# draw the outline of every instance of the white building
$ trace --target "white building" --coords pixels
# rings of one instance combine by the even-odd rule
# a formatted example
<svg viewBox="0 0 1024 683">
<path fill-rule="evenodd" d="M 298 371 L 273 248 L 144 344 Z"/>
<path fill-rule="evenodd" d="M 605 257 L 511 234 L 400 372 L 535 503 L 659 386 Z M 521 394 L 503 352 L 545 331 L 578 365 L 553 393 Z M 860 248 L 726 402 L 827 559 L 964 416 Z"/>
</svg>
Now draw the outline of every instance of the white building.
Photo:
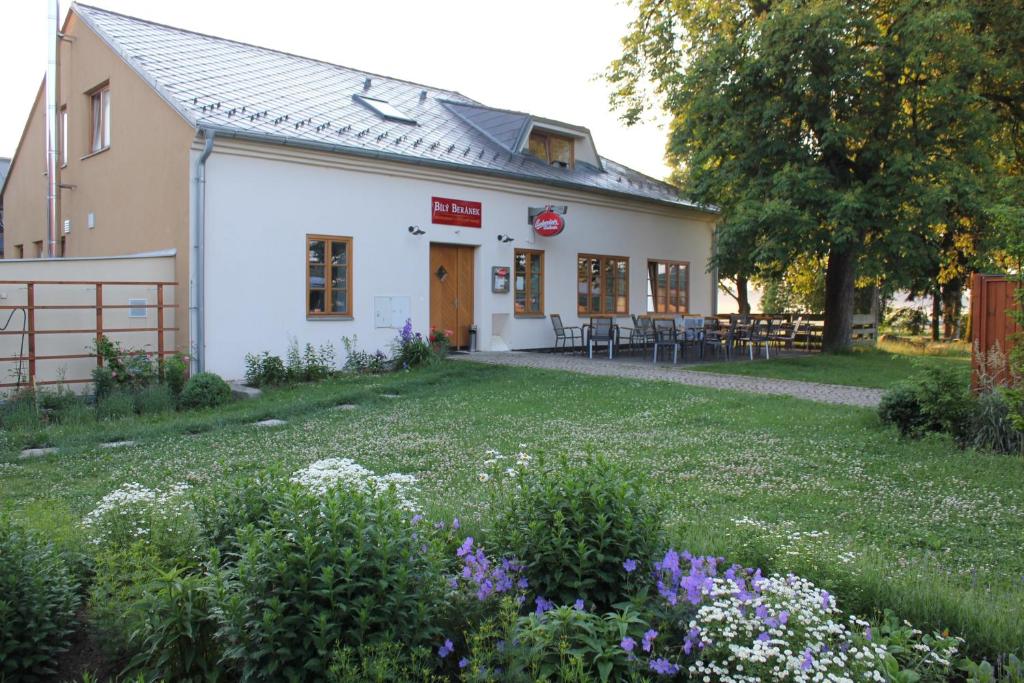
<svg viewBox="0 0 1024 683">
<path fill-rule="evenodd" d="M 63 32 L 76 40 L 61 50 L 61 138 L 69 149 L 62 172 L 61 218 L 67 227 L 59 253 L 74 256 L 175 249 L 181 288 L 178 300 L 189 302 L 189 320 L 176 337 L 187 342 L 198 365 L 232 379 L 242 375 L 244 354 L 265 350 L 282 355 L 291 337 L 314 345 L 355 336 L 363 349 L 386 348 L 408 317 L 417 330 L 451 329 L 457 346 L 466 346 L 474 326 L 479 350 L 526 349 L 552 346 L 552 313 L 574 326 L 599 315 L 627 319 L 632 314 L 715 313 L 717 295 L 713 275 L 707 271 L 716 216 L 680 198 L 676 189 L 602 157 L 586 127 L 488 107 L 459 94 L 153 23 L 74 4 Z M 41 138 L 33 121 L 43 115 L 38 102 L 4 188 L 8 242 L 23 257 L 48 236 L 29 193 L 33 159 L 42 158 Z"/>
</svg>

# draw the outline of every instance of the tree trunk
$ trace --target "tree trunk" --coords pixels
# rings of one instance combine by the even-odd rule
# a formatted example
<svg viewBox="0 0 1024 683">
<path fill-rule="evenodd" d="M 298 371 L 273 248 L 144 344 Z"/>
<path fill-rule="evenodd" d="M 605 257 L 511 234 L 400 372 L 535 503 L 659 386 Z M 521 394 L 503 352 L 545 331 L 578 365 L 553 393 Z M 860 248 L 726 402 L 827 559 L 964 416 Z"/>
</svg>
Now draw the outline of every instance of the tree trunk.
<svg viewBox="0 0 1024 683">
<path fill-rule="evenodd" d="M 942 292 L 943 314 L 943 339 L 948 340 L 955 339 L 959 333 L 959 321 L 961 309 L 961 284 L 957 279 L 943 285 Z"/>
<path fill-rule="evenodd" d="M 738 312 L 740 315 L 749 316 L 751 312 L 748 289 L 748 278 L 744 276 L 737 276 L 735 280 L 736 282 L 736 297 L 738 305 Z"/>
<path fill-rule="evenodd" d="M 824 352 L 842 352 L 852 349 L 852 320 L 853 316 L 856 268 L 856 256 L 852 248 L 842 251 L 834 250 L 829 254 L 825 278 L 825 309 L 822 348 Z"/>
<path fill-rule="evenodd" d="M 940 288 L 937 284 L 932 293 L 931 337 L 931 341 L 939 341 L 940 337 L 941 311 L 941 292 Z"/>
</svg>

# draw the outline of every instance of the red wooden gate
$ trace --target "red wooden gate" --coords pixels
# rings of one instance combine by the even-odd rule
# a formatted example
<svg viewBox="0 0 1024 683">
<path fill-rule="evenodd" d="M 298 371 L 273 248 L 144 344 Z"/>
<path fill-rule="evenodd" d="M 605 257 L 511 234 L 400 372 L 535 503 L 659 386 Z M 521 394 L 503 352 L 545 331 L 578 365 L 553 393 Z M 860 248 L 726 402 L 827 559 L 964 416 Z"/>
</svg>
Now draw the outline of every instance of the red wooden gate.
<svg viewBox="0 0 1024 683">
<path fill-rule="evenodd" d="M 996 349 L 1007 355 L 1015 342 L 1020 328 L 1014 312 L 1017 308 L 1016 291 L 1019 283 L 1016 279 L 1002 275 L 985 275 L 976 273 L 972 276 L 971 293 L 971 320 L 973 345 L 972 360 L 972 385 L 977 387 L 978 371 L 982 361 L 980 353 L 989 353 Z M 1010 378 L 1003 376 L 994 378 L 999 382 L 1004 383 Z"/>
</svg>

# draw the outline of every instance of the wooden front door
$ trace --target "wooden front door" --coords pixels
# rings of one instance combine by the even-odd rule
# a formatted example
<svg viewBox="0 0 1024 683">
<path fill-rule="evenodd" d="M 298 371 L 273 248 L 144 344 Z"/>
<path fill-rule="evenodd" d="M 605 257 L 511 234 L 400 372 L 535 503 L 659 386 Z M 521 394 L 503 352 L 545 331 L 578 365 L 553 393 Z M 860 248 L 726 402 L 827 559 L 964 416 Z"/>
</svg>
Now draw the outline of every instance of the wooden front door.
<svg viewBox="0 0 1024 683">
<path fill-rule="evenodd" d="M 474 321 L 474 247 L 440 244 L 430 244 L 430 326 L 442 330 L 449 330 L 453 332 L 452 344 L 456 347 L 467 347 L 469 342 L 469 327 Z"/>
</svg>

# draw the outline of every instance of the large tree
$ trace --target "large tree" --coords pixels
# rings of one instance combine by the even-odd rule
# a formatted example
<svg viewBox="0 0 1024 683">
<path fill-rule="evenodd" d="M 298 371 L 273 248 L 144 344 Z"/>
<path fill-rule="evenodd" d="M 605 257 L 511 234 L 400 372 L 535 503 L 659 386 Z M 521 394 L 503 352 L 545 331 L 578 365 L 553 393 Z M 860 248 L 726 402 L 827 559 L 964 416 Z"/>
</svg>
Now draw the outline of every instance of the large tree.
<svg viewBox="0 0 1024 683">
<path fill-rule="evenodd" d="M 715 259 L 735 270 L 737 258 L 766 277 L 777 277 L 799 257 L 825 258 L 825 350 L 849 348 L 856 277 L 888 278 L 895 287 L 937 262 L 934 229 L 949 213 L 940 188 L 972 166 L 985 166 L 995 123 L 991 105 L 978 96 L 978 83 L 986 67 L 978 45 L 977 17 L 969 0 L 707 0 L 632 0 L 637 14 L 624 41 L 624 55 L 610 66 L 608 77 L 615 87 L 612 100 L 628 123 L 637 120 L 652 101 L 672 114 L 668 155 L 682 175 L 686 192 L 697 201 L 718 206 L 722 212 Z"/>
</svg>

